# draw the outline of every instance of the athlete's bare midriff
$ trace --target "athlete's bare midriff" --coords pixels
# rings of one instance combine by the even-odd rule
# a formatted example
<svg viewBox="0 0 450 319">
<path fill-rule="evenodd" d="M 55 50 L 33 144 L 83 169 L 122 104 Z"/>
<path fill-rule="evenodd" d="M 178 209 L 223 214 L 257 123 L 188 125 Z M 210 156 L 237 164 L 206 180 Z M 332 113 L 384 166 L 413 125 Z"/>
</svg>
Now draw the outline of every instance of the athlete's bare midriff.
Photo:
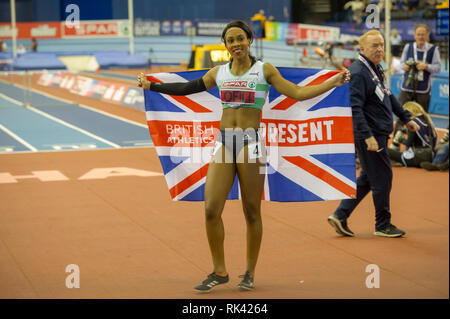
<svg viewBox="0 0 450 319">
<path fill-rule="evenodd" d="M 222 118 L 221 117 L 220 128 L 222 130 L 239 128 L 245 130 L 249 128 L 258 129 L 260 124 L 261 110 L 254 108 L 245 107 L 241 107 L 236 109 L 232 108 L 227 108 L 223 109 Z"/>
</svg>

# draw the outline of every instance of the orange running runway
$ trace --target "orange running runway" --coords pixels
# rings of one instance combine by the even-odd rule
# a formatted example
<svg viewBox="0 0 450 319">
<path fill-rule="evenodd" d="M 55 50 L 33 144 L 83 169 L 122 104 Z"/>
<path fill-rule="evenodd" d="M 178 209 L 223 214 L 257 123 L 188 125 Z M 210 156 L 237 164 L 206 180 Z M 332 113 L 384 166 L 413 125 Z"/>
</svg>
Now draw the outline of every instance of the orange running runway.
<svg viewBox="0 0 450 319">
<path fill-rule="evenodd" d="M 204 227 L 203 202 L 171 202 L 156 152 L 153 148 L 5 154 L 0 154 L 0 298 L 164 298 L 186 299 L 207 298 L 295 299 L 328 298 L 449 298 L 449 173 L 433 172 L 412 168 L 394 168 L 392 199 L 393 223 L 408 232 L 404 238 L 381 238 L 373 235 L 374 219 L 373 205 L 370 195 L 362 202 L 349 221 L 349 225 L 356 234 L 355 238 L 339 237 L 326 221 L 337 205 L 337 201 L 301 203 L 263 202 L 264 235 L 255 280 L 256 290 L 243 293 L 236 287 L 245 268 L 245 223 L 240 201 L 228 201 L 223 215 L 226 233 L 225 250 L 230 282 L 205 295 L 194 292 L 192 288 L 213 270 Z M 380 270 L 380 288 L 366 288 L 366 266 L 376 264 Z M 66 271 L 66 266 L 77 264 L 80 271 L 80 288 L 66 288 L 66 279 L 71 273 Z M 53 171 L 53 181 L 46 181 L 49 177 L 44 171 Z M 42 178 L 22 178 L 34 174 Z"/>
</svg>

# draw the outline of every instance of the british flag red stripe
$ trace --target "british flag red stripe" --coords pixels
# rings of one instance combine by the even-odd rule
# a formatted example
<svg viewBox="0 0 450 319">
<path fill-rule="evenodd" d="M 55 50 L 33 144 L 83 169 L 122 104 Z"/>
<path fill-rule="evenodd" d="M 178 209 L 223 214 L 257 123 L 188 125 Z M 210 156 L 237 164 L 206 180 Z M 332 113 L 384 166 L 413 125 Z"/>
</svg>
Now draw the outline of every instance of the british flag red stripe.
<svg viewBox="0 0 450 319">
<path fill-rule="evenodd" d="M 206 108 L 192 100 L 184 96 L 177 96 L 171 95 L 172 98 L 181 103 L 192 110 L 192 111 L 201 113 L 202 112 L 210 112 L 212 111 L 207 108 Z M 147 77 L 149 81 L 158 83 L 162 83 L 162 81 L 152 76 Z"/>
<path fill-rule="evenodd" d="M 308 79 L 302 83 L 299 84 L 303 86 L 308 86 L 320 84 L 324 82 L 338 73 L 340 72 L 338 71 L 327 71 L 326 73 L 318 76 L 311 79 Z M 298 101 L 288 97 L 286 97 L 277 104 L 271 108 L 274 110 L 285 110 L 289 108 L 293 105 L 297 103 Z M 307 80 L 311 80 L 310 82 Z"/>
</svg>

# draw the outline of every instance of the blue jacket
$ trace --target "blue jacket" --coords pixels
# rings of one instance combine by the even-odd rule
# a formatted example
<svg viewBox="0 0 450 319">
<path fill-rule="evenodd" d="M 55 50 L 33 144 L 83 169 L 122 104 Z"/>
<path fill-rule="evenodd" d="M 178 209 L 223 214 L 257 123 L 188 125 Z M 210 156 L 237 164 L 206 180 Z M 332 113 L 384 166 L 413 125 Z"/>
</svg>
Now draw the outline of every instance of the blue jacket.
<svg viewBox="0 0 450 319">
<path fill-rule="evenodd" d="M 437 134 L 435 130 L 427 123 L 426 117 L 422 114 L 412 119 L 419 126 L 419 130 L 416 132 L 408 132 L 408 136 L 407 139 L 401 138 L 399 141 L 407 147 L 431 148 L 433 152 L 434 157 L 434 150 L 436 146 L 437 142 Z"/>
<path fill-rule="evenodd" d="M 379 98 L 375 92 L 377 84 L 373 79 L 372 75 L 368 68 L 359 60 L 357 60 L 348 68 L 351 73 L 351 77 L 349 85 L 350 89 L 350 101 L 352 109 L 354 134 L 355 140 L 362 139 L 366 139 L 372 136 L 388 136 L 393 130 L 393 113 L 404 123 L 410 122 L 410 113 L 404 110 L 394 95 L 384 94 L 383 103 Z M 384 80 L 384 74 L 376 67 L 363 55 L 362 55 L 368 62 L 381 80 Z"/>
</svg>

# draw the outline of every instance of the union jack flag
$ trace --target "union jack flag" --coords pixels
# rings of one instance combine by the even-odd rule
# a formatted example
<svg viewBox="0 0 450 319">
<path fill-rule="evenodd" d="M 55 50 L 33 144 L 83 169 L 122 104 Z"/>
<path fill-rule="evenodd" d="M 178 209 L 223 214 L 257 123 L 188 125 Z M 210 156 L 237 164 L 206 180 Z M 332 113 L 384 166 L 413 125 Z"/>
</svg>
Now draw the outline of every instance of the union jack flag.
<svg viewBox="0 0 450 319">
<path fill-rule="evenodd" d="M 263 199 L 270 201 L 290 202 L 305 201 L 317 201 L 356 198 L 355 151 L 353 138 L 352 117 L 348 85 L 343 85 L 306 101 L 297 101 L 282 95 L 271 87 L 261 115 L 261 134 L 268 151 Z M 163 169 L 172 200 L 197 201 L 204 201 L 204 187 L 208 168 L 219 129 L 222 107 L 218 89 L 216 87 L 210 90 L 186 96 L 173 96 L 145 90 L 145 105 L 148 127 Z M 338 71 L 291 68 L 277 68 L 283 77 L 300 86 L 316 85 L 323 82 L 335 75 Z M 159 73 L 147 75 L 149 81 L 162 83 L 175 82 L 184 82 L 204 76 L 206 70 L 174 73 Z M 237 176 L 227 199 L 241 199 Z"/>
</svg>

